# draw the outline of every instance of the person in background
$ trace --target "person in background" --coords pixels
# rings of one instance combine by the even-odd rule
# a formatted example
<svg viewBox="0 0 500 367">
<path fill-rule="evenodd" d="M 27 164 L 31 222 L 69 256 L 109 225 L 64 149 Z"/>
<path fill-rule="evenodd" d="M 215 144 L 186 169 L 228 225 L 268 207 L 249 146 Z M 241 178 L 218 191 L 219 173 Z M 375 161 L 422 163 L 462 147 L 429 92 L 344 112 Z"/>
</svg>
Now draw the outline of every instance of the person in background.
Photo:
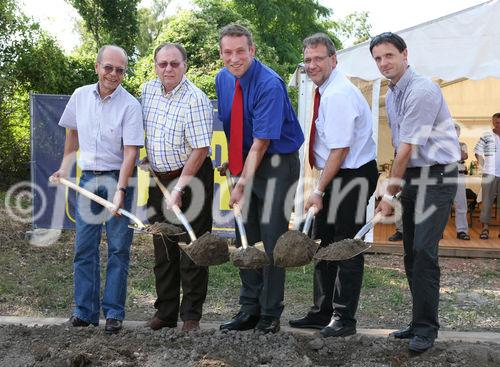
<svg viewBox="0 0 500 367">
<path fill-rule="evenodd" d="M 399 192 L 403 209 L 403 239 L 405 271 L 412 297 L 412 320 L 408 327 L 391 334 L 396 338 L 410 339 L 409 350 L 415 352 L 423 352 L 433 346 L 439 330 L 438 312 L 440 279 L 440 272 L 438 256 L 438 245 L 448 221 L 453 200 L 456 194 L 458 173 L 457 162 L 460 158 L 458 139 L 450 113 L 439 86 L 431 80 L 416 73 L 408 63 L 408 51 L 405 41 L 398 35 L 391 32 L 386 32 L 372 38 L 370 45 L 370 52 L 381 74 L 389 80 L 389 89 L 386 95 L 386 105 L 388 120 L 392 134 L 392 140 L 396 153 L 390 176 L 391 180 L 383 199 L 375 210 L 389 217 L 393 212 L 393 206 Z"/>
<path fill-rule="evenodd" d="M 474 150 L 476 158 L 483 173 L 481 186 L 482 190 L 482 201 L 480 219 L 482 226 L 482 230 L 479 238 L 484 240 L 489 238 L 489 222 L 491 218 L 491 210 L 496 198 L 499 203 L 500 193 L 500 113 L 495 113 L 492 117 L 492 121 L 493 129 L 484 133 L 477 143 Z M 500 237 L 500 232 L 498 236 Z"/>
<path fill-rule="evenodd" d="M 467 172 L 465 164 L 465 160 L 468 158 L 467 145 L 463 142 L 459 142 L 461 157 L 458 163 L 458 173 L 457 192 L 454 199 L 455 217 L 455 224 L 457 235 L 457 239 L 462 240 L 470 240 L 470 236 L 468 232 L 467 211 L 467 202 L 465 182 Z M 456 122 L 455 127 L 457 137 L 460 137 L 461 128 Z"/>
<path fill-rule="evenodd" d="M 139 102 L 121 86 L 126 71 L 128 58 L 126 52 L 120 47 L 113 45 L 105 45 L 99 50 L 94 68 L 98 78 L 98 83 L 80 87 L 74 91 L 59 121 L 59 125 L 68 129 L 65 142 L 63 159 L 59 170 L 54 173 L 52 177 L 67 177 L 71 170 L 74 154 L 79 150 L 78 164 L 82 171 L 79 186 L 114 203 L 116 208 L 111 216 L 102 206 L 79 195 L 76 207 L 76 237 L 74 261 L 74 297 L 75 307 L 68 323 L 74 327 L 85 327 L 91 324 L 97 326 L 101 307 L 106 320 L 105 331 L 109 333 L 117 333 L 122 327 L 122 322 L 125 316 L 125 305 L 130 252 L 134 229 L 128 228 L 128 218 L 117 215 L 117 208 L 131 209 L 134 195 L 134 191 L 128 180 L 136 175 L 135 167 L 138 156 L 138 150 L 143 144 L 142 114 Z M 106 281 L 101 301 L 100 295 L 101 284 L 100 280 L 99 251 L 103 222 L 105 224 L 108 252 L 106 272 Z"/>
</svg>

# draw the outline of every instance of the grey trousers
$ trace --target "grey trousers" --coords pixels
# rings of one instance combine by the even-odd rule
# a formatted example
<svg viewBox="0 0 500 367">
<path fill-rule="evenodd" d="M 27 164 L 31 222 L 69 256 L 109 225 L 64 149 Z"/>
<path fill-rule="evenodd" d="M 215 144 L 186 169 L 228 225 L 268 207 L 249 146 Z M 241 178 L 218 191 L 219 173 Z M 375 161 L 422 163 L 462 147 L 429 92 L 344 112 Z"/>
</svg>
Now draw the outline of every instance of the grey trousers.
<svg viewBox="0 0 500 367">
<path fill-rule="evenodd" d="M 287 196 L 290 189 L 295 190 L 295 185 L 299 177 L 300 164 L 297 152 L 289 154 L 282 154 L 266 155 L 257 170 L 251 188 L 245 194 L 245 204 L 243 210 L 245 228 L 250 245 L 260 241 L 264 243 L 266 253 L 273 263 L 272 255 L 276 242 L 280 235 L 287 231 L 295 192 Z M 253 315 L 262 315 L 280 317 L 284 307 L 283 303 L 284 297 L 285 269 L 271 265 L 260 269 L 240 269 L 241 286 L 239 303 L 241 307 L 241 311 Z M 239 233 L 237 233 L 237 246 L 240 246 L 240 240 Z"/>
<path fill-rule="evenodd" d="M 439 327 L 438 314 L 440 278 L 440 271 L 438 259 L 438 245 L 443 233 L 449 217 L 452 202 L 456 194 L 457 188 L 456 179 L 458 172 L 456 166 L 435 165 L 429 168 L 429 177 L 436 182 L 422 187 L 412 180 L 421 178 L 422 168 L 408 168 L 404 178 L 406 182 L 401 197 L 403 208 L 403 238 L 405 271 L 412 296 L 412 324 L 416 335 L 425 336 L 433 339 L 437 337 Z"/>
<path fill-rule="evenodd" d="M 480 218 L 480 222 L 487 225 L 491 218 L 491 212 L 493 203 L 497 198 L 497 207 L 500 199 L 500 177 L 495 176 L 493 175 L 483 174 L 481 186 L 482 188 L 482 201 Z"/>
<path fill-rule="evenodd" d="M 454 199 L 455 217 L 455 224 L 457 233 L 462 232 L 468 233 L 467 210 L 467 203 L 465 183 L 465 175 L 461 174 L 458 175 L 457 192 Z"/>
</svg>

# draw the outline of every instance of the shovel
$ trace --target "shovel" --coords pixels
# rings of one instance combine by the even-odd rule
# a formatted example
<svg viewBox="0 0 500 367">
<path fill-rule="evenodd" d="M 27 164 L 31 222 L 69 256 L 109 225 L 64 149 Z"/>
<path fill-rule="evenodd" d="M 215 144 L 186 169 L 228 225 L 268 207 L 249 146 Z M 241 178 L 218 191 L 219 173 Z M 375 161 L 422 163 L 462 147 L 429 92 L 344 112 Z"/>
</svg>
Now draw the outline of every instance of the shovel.
<svg viewBox="0 0 500 367">
<path fill-rule="evenodd" d="M 295 229 L 285 233 L 278 238 L 273 254 L 275 265 L 281 267 L 297 267 L 306 265 L 311 261 L 319 246 L 315 241 L 308 237 L 309 228 L 310 228 L 315 211 L 314 207 L 310 207 L 307 213 L 302 233 L 298 230 L 301 221 L 297 220 L 294 225 Z"/>
<path fill-rule="evenodd" d="M 197 266 L 210 266 L 223 264 L 229 260 L 228 244 L 225 240 L 215 235 L 208 232 L 197 238 L 188 220 L 177 205 L 173 205 L 171 209 L 186 229 L 191 240 L 191 244 L 178 243 L 178 245 L 191 259 Z M 166 200 L 170 200 L 170 194 L 165 186 L 161 182 L 153 171 L 149 169 L 157 185 L 162 192 Z"/>
<path fill-rule="evenodd" d="M 161 223 L 157 223 L 147 226 L 141 220 L 131 213 L 120 207 L 117 211 L 121 215 L 122 215 L 130 219 L 135 225 L 129 225 L 129 227 L 140 232 L 152 235 L 158 234 L 171 235 L 177 235 L 182 234 L 176 226 L 168 225 L 164 225 Z M 52 183 L 60 183 L 76 191 L 91 200 L 96 202 L 109 210 L 115 210 L 115 205 L 107 200 L 79 186 L 65 178 L 59 178 L 51 176 L 48 180 Z"/>
<path fill-rule="evenodd" d="M 362 239 L 374 226 L 376 224 L 382 221 L 384 216 L 379 211 L 375 216 L 358 231 L 353 239 L 346 239 L 332 243 L 325 247 L 320 248 L 314 256 L 315 259 L 319 260 L 336 261 L 349 259 L 365 251 L 371 247 L 373 243 L 365 243 Z"/>
<path fill-rule="evenodd" d="M 235 266 L 242 269 L 257 269 L 271 264 L 265 252 L 260 250 L 254 246 L 249 246 L 239 205 L 235 203 L 233 206 L 233 212 L 238 228 L 242 246 L 231 252 L 230 259 Z M 226 174 L 229 191 L 232 192 L 233 186 L 233 180 L 228 170 L 227 169 Z"/>
</svg>

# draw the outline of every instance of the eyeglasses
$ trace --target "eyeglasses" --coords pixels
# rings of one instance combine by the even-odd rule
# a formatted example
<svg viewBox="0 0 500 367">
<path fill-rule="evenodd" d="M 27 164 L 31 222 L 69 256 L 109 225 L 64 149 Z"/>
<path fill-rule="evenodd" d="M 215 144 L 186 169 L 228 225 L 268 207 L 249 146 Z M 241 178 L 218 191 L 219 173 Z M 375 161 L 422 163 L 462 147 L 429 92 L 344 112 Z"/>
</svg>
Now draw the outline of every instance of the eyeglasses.
<svg viewBox="0 0 500 367">
<path fill-rule="evenodd" d="M 177 61 L 173 61 L 169 62 L 165 61 L 164 62 L 156 63 L 156 64 L 160 69 L 164 69 L 168 67 L 169 65 L 174 69 L 178 68 L 181 64 L 181 62 Z"/>
<path fill-rule="evenodd" d="M 317 64 L 323 61 L 330 56 L 327 55 L 325 56 L 318 56 L 311 58 L 304 59 L 304 63 L 305 65 L 309 65 L 314 61 L 315 64 Z"/>
<path fill-rule="evenodd" d="M 118 75 L 122 75 L 126 72 L 126 68 L 119 67 L 115 67 L 109 64 L 105 64 L 99 63 L 107 75 L 108 74 L 113 72 L 113 69 Z"/>
</svg>

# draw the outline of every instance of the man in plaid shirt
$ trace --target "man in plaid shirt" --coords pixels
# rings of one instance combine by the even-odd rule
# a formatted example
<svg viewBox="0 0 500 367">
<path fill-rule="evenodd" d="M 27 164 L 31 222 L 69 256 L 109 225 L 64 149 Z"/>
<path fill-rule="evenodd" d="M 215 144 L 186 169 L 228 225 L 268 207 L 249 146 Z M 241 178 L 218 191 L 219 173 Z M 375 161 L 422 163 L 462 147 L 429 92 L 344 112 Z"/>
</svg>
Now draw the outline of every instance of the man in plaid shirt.
<svg viewBox="0 0 500 367">
<path fill-rule="evenodd" d="M 185 77 L 187 66 L 187 53 L 181 44 L 165 43 L 157 47 L 154 54 L 155 70 L 158 78 L 144 84 L 142 91 L 142 103 L 148 161 L 152 170 L 165 186 L 170 187 L 171 197 L 165 208 L 162 204 L 164 201 L 162 193 L 156 185 L 150 186 L 149 192 L 148 207 L 155 210 L 150 222 L 176 222 L 172 212 L 164 210 L 176 205 L 185 211 L 196 235 L 199 236 L 212 229 L 213 173 L 213 168 L 210 156 L 210 148 L 213 125 L 212 105 L 208 97 Z M 148 324 L 154 331 L 166 327 L 176 327 L 179 314 L 184 323 L 182 329 L 188 331 L 198 329 L 207 290 L 208 278 L 208 269 L 194 264 L 185 253 L 179 251 L 177 244 L 178 238 L 154 236 L 155 264 L 154 268 L 157 296 L 155 304 L 156 312 Z M 183 292 L 182 302 L 180 298 L 180 287 L 181 283 Z M 180 240 L 190 241 L 188 235 Z"/>
</svg>

